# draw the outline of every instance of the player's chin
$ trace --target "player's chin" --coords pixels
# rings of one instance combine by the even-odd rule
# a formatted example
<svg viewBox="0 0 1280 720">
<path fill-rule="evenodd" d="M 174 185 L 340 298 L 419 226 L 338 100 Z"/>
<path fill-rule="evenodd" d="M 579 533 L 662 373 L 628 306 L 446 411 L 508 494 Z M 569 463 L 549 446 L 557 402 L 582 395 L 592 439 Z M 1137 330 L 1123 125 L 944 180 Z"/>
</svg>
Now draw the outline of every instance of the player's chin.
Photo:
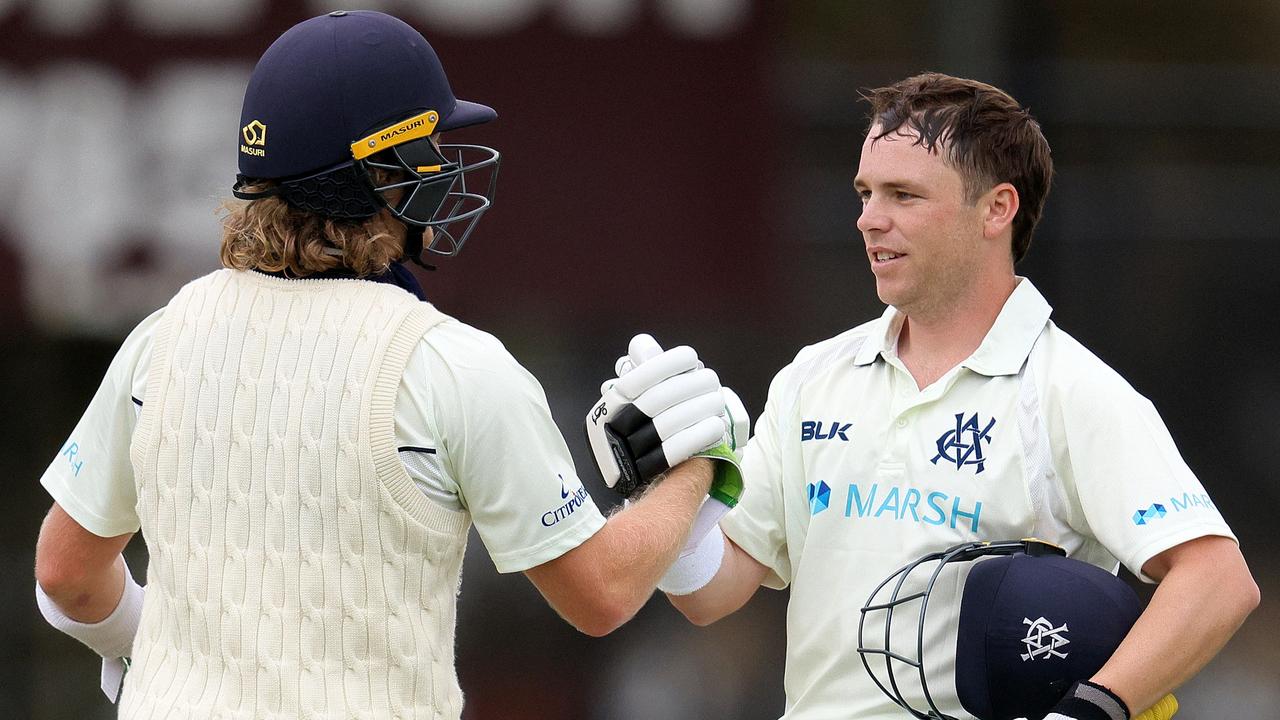
<svg viewBox="0 0 1280 720">
<path fill-rule="evenodd" d="M 887 305 L 899 306 L 910 293 L 908 285 L 902 277 L 886 277 L 876 272 L 876 286 L 877 294 L 881 302 Z"/>
</svg>

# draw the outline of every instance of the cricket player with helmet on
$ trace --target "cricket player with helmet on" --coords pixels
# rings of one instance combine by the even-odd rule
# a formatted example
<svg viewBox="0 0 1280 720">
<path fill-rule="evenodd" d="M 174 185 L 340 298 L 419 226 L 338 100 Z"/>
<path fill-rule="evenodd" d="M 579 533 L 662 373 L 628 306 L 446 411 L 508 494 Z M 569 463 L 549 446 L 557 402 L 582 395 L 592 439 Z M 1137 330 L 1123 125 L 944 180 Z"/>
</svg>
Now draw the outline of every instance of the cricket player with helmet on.
<svg viewBox="0 0 1280 720">
<path fill-rule="evenodd" d="M 55 501 L 41 529 L 36 556 L 36 599 L 47 621 L 103 656 L 102 687 L 112 699 L 120 687 L 120 717 L 257 718 L 460 718 L 463 702 L 454 667 L 455 607 L 467 530 L 473 522 L 499 572 L 524 572 L 565 620 L 592 636 L 608 633 L 636 613 L 678 553 L 709 490 L 732 503 L 741 490 L 720 381 L 688 347 L 646 355 L 645 368 L 608 387 L 602 412 L 631 418 L 627 448 L 648 460 L 628 478 L 651 489 L 606 522 L 583 489 L 538 383 L 494 337 L 437 311 L 402 262 L 460 251 L 492 201 L 499 154 L 486 146 L 441 144 L 441 133 L 487 122 L 497 114 L 485 105 L 456 99 L 434 50 L 415 29 L 385 13 L 337 11 L 291 27 L 266 50 L 250 79 L 236 136 L 240 171 L 223 222 L 222 269 L 190 283 L 128 335 L 86 411 L 41 481 Z M 150 552 L 144 588 L 126 565 L 121 551 L 140 529 Z"/>
<path fill-rule="evenodd" d="M 1230 529 L 1177 449 L 1155 408 L 1114 371 L 1052 322 L 1050 305 L 1028 278 L 1015 275 L 1014 264 L 1026 254 L 1053 177 L 1049 146 L 1031 114 L 1003 91 L 982 83 L 929 72 L 868 93 L 870 120 L 854 185 L 863 202 L 857 224 L 885 311 L 882 317 L 804 349 L 776 377 L 743 459 L 743 499 L 679 558 L 658 585 L 692 622 L 706 625 L 737 610 L 761 587 L 788 588 L 785 720 L 892 720 L 914 706 L 916 717 L 969 718 L 998 707 L 990 717 L 1065 720 L 1123 720 L 1152 706 L 1206 665 L 1259 602 L 1259 593 Z M 946 548 L 1035 537 L 1113 575 L 1121 563 L 1144 582 L 1159 583 L 1153 598 L 1098 667 L 1059 689 L 1052 703 L 1015 706 L 999 696 L 1024 689 L 994 685 L 987 700 L 962 704 L 956 686 L 968 684 L 956 654 L 966 571 L 954 565 L 928 582 L 929 593 L 897 574 L 916 558 L 944 555 Z M 918 621 L 919 642 L 891 643 L 893 631 L 864 626 L 917 613 L 874 595 L 881 591 L 928 605 L 930 622 Z M 1026 608 L 1028 615 L 1004 619 L 1027 630 L 1027 641 L 1068 651 L 1071 632 Z M 919 669 L 918 682 L 884 681 L 865 672 L 892 660 Z M 1025 662 L 1054 663 L 1058 658 L 1024 650 Z M 859 647 L 860 632 L 876 642 Z"/>
</svg>

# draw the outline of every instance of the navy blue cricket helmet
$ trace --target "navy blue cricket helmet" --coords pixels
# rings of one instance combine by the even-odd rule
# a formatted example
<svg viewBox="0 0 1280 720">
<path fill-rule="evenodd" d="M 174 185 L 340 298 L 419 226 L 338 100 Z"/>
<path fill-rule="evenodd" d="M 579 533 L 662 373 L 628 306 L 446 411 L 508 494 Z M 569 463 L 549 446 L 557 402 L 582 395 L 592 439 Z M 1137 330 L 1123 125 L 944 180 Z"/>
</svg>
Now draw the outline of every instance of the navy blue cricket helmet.
<svg viewBox="0 0 1280 720">
<path fill-rule="evenodd" d="M 922 557 L 893 574 L 877 587 L 862 610 L 857 649 L 872 680 L 896 703 L 918 719 L 955 720 L 940 710 L 930 692 L 924 660 L 924 627 L 930 591 L 948 564 L 975 561 L 965 580 L 960 607 L 955 655 L 955 687 L 961 706 L 979 720 L 1008 720 L 1025 717 L 1044 717 L 1076 681 L 1088 679 L 1104 665 L 1141 614 L 1141 603 L 1134 591 L 1115 575 L 1088 563 L 1068 558 L 1060 547 L 1035 540 L 965 543 Z M 889 648 L 894 611 L 916 623 L 916 647 Z M 894 667 L 905 665 L 918 680 L 928 708 L 915 708 L 903 696 Z M 872 632 L 863 635 L 868 614 L 886 614 L 883 647 L 871 646 Z M 932 569 L 922 592 L 901 592 L 905 581 L 918 568 Z M 878 596 L 886 587 L 893 587 L 885 599 Z M 882 665 L 887 683 L 878 675 Z"/>
<path fill-rule="evenodd" d="M 493 148 L 476 145 L 437 145 L 434 134 L 491 121 L 497 114 L 490 106 L 456 99 L 435 51 L 418 31 L 397 18 L 374 11 L 337 11 L 298 23 L 278 38 L 265 52 L 254 69 L 245 94 L 238 140 L 239 173 L 232 193 L 246 201 L 276 195 L 297 208 L 340 220 L 357 220 L 373 216 L 384 207 L 410 228 L 408 255 L 418 261 L 424 228 L 433 228 L 433 240 L 427 250 L 442 255 L 456 255 L 480 217 L 491 205 L 500 156 Z M 376 167 L 395 180 L 379 184 L 374 181 Z M 248 186 L 262 180 L 273 181 L 266 190 L 248 190 Z"/>
</svg>

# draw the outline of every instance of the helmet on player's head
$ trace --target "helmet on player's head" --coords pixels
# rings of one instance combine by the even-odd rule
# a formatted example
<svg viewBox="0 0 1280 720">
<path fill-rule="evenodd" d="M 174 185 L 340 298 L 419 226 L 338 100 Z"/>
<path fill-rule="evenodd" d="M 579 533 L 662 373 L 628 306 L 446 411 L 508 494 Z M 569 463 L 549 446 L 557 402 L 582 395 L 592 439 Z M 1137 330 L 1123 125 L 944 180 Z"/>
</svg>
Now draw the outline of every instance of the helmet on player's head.
<svg viewBox="0 0 1280 720">
<path fill-rule="evenodd" d="M 296 24 L 271 45 L 255 67 L 246 90 L 239 133 L 239 172 L 233 192 L 237 198 L 251 200 L 277 195 L 294 207 L 335 219 L 356 220 L 371 217 L 384 207 L 410 229 L 406 253 L 417 261 L 425 227 L 434 230 L 429 252 L 451 256 L 459 251 L 481 215 L 491 206 L 500 156 L 494 149 L 476 145 L 438 145 L 433 134 L 494 120 L 494 109 L 455 98 L 436 53 L 418 31 L 394 17 L 373 11 L 337 11 Z M 259 180 L 274 180 L 266 190 L 251 190 L 247 187 Z M 395 180 L 379 183 L 374 178 L 389 176 Z"/>
<path fill-rule="evenodd" d="M 964 582 L 955 652 L 955 687 L 961 707 L 980 720 L 1006 720 L 1044 717 L 1075 681 L 1089 679 L 1107 660 L 1140 615 L 1142 605 L 1133 590 L 1113 574 L 1082 561 L 1066 558 L 1062 548 L 1036 540 L 965 543 L 917 559 L 878 584 L 861 611 L 857 647 L 866 671 L 883 692 L 912 715 L 923 720 L 955 720 L 940 709 L 929 687 L 924 659 L 926 614 L 932 591 L 949 564 L 974 562 Z M 918 682 L 927 708 L 916 708 L 904 696 L 903 685 Z M 915 635 L 907 648 L 891 646 L 903 627 L 893 628 L 895 617 L 905 616 L 907 635 Z M 867 623 L 883 619 L 883 632 Z M 895 667 L 910 673 L 905 677 L 895 673 Z"/>
</svg>

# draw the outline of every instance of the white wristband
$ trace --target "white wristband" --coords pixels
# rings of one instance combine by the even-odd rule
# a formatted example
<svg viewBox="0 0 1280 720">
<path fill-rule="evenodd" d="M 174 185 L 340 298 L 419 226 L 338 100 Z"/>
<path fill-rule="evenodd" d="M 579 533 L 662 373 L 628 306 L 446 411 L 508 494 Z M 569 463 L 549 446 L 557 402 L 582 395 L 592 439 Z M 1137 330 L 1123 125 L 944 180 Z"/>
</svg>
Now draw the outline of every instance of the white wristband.
<svg viewBox="0 0 1280 720">
<path fill-rule="evenodd" d="M 696 515 L 686 544 L 681 551 L 679 557 L 683 558 L 696 552 L 698 548 L 706 539 L 707 535 L 719 530 L 718 523 L 731 508 L 718 499 L 708 496 L 703 502 Z"/>
<path fill-rule="evenodd" d="M 122 596 L 117 606 L 108 617 L 98 623 L 82 623 L 68 617 L 36 582 L 36 595 L 39 608 L 46 621 L 55 628 L 81 642 L 104 658 L 128 657 L 140 622 L 144 591 L 133 579 L 126 563 L 124 568 L 125 582 Z"/>
<path fill-rule="evenodd" d="M 657 584 L 658 589 L 672 595 L 688 595 L 704 587 L 714 578 L 723 561 L 725 536 L 717 525 L 710 530 L 690 553 L 680 556 L 667 571 Z"/>
</svg>

